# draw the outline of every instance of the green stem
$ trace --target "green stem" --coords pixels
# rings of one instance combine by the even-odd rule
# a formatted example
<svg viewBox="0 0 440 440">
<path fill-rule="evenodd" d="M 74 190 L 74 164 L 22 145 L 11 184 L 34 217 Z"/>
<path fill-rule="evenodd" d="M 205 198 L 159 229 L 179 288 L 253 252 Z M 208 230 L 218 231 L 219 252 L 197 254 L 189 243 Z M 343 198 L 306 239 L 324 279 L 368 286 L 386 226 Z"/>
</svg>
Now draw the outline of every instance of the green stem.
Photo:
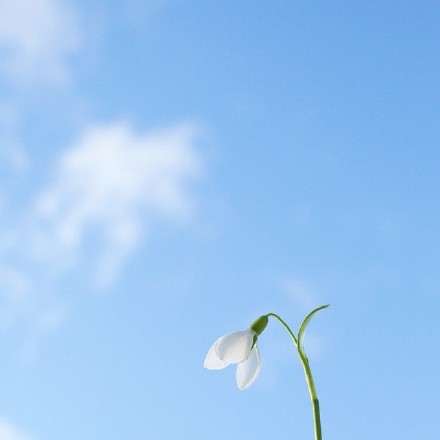
<svg viewBox="0 0 440 440">
<path fill-rule="evenodd" d="M 298 340 L 290 328 L 283 319 L 274 313 L 270 313 L 266 316 L 271 316 L 277 319 L 285 328 L 291 337 L 297 350 L 300 359 L 303 366 L 304 371 L 309 391 L 312 404 L 314 422 L 315 440 L 322 440 L 322 436 L 320 416 L 319 403 L 313 378 L 308 360 L 305 354 L 302 349 L 298 344 Z"/>
<path fill-rule="evenodd" d="M 281 317 L 274 313 L 270 313 L 265 316 L 271 317 L 269 316 L 271 316 L 276 318 L 285 328 L 291 337 L 296 347 L 297 347 L 298 344 L 296 336 L 294 334 L 290 328 L 287 324 Z"/>
<path fill-rule="evenodd" d="M 322 440 L 321 424 L 320 417 L 319 403 L 313 378 L 307 357 L 298 349 L 298 353 L 302 363 L 304 370 L 309 390 L 310 396 L 312 403 L 314 421 L 315 433 L 315 440 Z"/>
</svg>

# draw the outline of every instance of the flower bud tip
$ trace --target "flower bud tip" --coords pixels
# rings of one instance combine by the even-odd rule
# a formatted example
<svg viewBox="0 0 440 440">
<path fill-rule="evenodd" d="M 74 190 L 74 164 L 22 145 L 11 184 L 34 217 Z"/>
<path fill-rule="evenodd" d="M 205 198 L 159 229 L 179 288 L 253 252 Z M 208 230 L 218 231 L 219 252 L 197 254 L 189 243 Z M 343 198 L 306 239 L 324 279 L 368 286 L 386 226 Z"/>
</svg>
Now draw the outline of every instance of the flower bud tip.
<svg viewBox="0 0 440 440">
<path fill-rule="evenodd" d="M 250 329 L 256 332 L 258 336 L 264 331 L 268 323 L 268 317 L 267 315 L 263 315 L 258 318 L 258 319 L 254 321 L 250 327 Z"/>
</svg>

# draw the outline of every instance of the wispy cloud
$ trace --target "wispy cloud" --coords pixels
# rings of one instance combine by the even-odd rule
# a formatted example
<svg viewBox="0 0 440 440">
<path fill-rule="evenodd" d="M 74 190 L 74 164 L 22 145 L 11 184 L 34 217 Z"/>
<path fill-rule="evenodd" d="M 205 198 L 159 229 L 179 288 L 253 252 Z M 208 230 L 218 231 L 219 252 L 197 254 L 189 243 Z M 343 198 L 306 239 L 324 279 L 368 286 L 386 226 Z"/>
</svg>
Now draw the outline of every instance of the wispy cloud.
<svg viewBox="0 0 440 440">
<path fill-rule="evenodd" d="M 202 171 L 202 160 L 195 147 L 196 128 L 192 125 L 180 125 L 150 133 L 137 133 L 128 123 L 119 122 L 113 124 L 89 127 L 62 156 L 58 164 L 53 181 L 37 198 L 33 214 L 35 221 L 33 236 L 38 238 L 35 249 L 38 256 L 62 260 L 71 264 L 77 262 L 86 248 L 93 244 L 100 247 L 98 272 L 100 283 L 110 283 L 126 259 L 157 221 L 167 220 L 172 221 L 189 219 L 193 211 L 192 199 L 186 185 Z"/>
<path fill-rule="evenodd" d="M 12 424 L 4 420 L 0 420 L 0 440 L 31 440 L 31 437 L 23 432 L 15 426 Z"/>
<path fill-rule="evenodd" d="M 42 81 L 65 81 L 69 76 L 69 70 L 67 66 L 67 58 L 80 47 L 81 39 L 77 17 L 71 4 L 64 0 L 0 0 L 0 40 L 1 68 L 9 75 L 15 79 L 27 82 Z"/>
<path fill-rule="evenodd" d="M 140 245 L 145 243 L 158 225 L 189 222 L 194 214 L 195 204 L 190 183 L 201 176 L 205 164 L 195 142 L 199 131 L 194 124 L 181 124 L 150 132 L 137 131 L 127 122 L 117 122 L 112 124 L 96 125 L 85 129 L 69 148 L 62 150 L 59 159 L 48 172 L 48 182 L 46 188 L 36 191 L 30 206 L 23 209 L 25 218 L 17 218 L 14 225 L 3 229 L 0 239 L 0 302 L 3 306 L 0 312 L 0 329 L 9 331 L 19 323 L 25 324 L 27 330 L 19 356 L 25 361 L 34 357 L 40 337 L 58 327 L 68 313 L 64 301 L 57 288 L 72 269 L 87 276 L 92 271 L 99 286 L 107 287 L 115 281 L 127 260 Z"/>
</svg>

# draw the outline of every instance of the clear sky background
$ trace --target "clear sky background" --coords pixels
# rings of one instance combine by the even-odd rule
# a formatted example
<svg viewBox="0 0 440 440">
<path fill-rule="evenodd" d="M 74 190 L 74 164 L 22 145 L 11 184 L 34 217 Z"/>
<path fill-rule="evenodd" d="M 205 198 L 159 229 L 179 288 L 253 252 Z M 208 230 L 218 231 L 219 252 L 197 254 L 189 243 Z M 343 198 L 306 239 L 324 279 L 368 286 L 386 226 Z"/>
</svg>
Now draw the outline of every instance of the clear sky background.
<svg viewBox="0 0 440 440">
<path fill-rule="evenodd" d="M 0 0 L 0 440 L 227 439 L 313 439 L 311 410 L 302 370 L 288 335 L 275 320 L 258 340 L 263 364 L 259 378 L 247 392 L 236 389 L 234 366 L 218 372 L 202 369 L 203 360 L 212 342 L 224 333 L 245 329 L 261 314 L 276 312 L 296 329 L 310 309 L 329 302 L 333 305 L 313 319 L 305 341 L 321 402 L 324 439 L 439 439 L 440 303 L 440 175 L 440 4 L 436 1 L 361 1 L 61 0 Z"/>
</svg>

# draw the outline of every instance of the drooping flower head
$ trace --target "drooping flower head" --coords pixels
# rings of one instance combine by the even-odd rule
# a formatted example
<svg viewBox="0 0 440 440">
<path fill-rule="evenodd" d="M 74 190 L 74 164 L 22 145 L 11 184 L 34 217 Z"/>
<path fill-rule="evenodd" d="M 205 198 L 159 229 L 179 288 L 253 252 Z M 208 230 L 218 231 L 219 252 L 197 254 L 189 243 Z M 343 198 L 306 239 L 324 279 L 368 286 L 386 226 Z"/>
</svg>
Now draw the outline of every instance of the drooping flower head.
<svg viewBox="0 0 440 440">
<path fill-rule="evenodd" d="M 267 316 L 265 315 L 259 318 L 252 324 L 248 330 L 230 333 L 216 340 L 209 350 L 204 362 L 204 367 L 213 370 L 217 370 L 225 368 L 231 364 L 237 364 L 236 377 L 237 386 L 240 390 L 244 390 L 250 387 L 257 377 L 260 371 L 261 365 L 261 361 L 257 343 L 258 337 L 266 327 L 268 320 Z"/>
</svg>

